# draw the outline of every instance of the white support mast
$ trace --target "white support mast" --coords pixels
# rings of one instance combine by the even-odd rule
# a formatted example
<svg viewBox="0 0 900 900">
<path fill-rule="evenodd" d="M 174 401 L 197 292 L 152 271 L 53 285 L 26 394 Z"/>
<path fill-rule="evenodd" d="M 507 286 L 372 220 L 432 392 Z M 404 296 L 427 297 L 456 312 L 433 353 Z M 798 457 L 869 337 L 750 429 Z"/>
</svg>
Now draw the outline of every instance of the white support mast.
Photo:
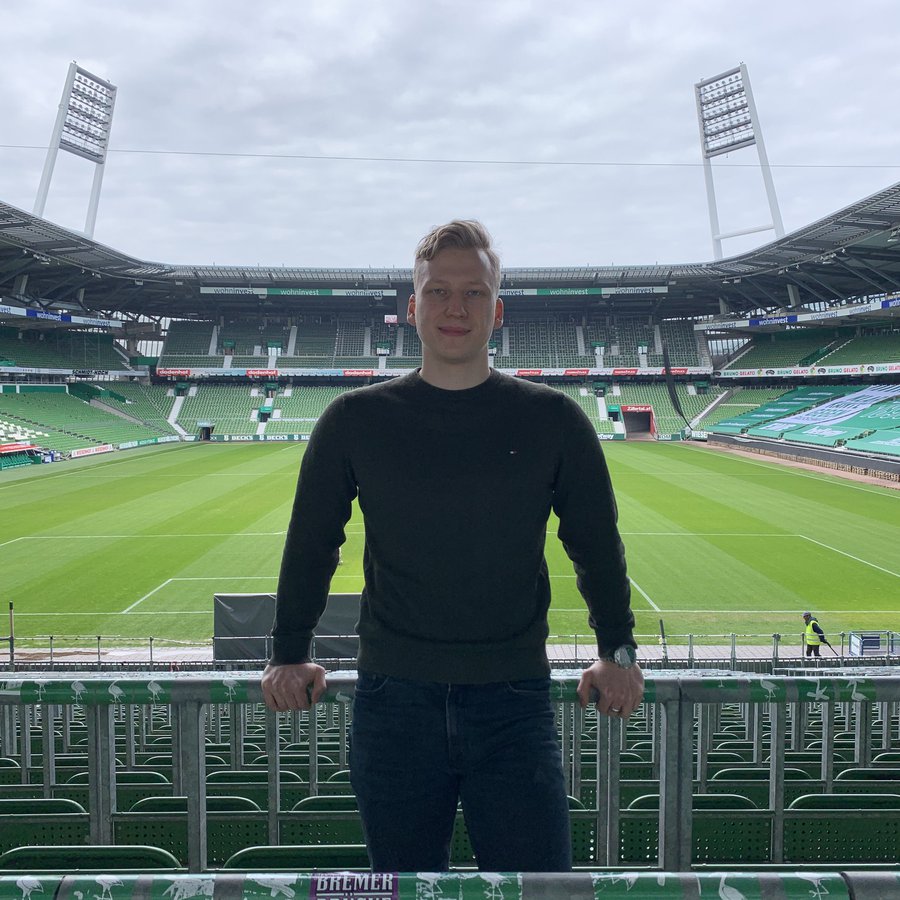
<svg viewBox="0 0 900 900">
<path fill-rule="evenodd" d="M 55 164 L 59 149 L 65 150 L 96 164 L 84 231 L 91 238 L 95 227 L 117 89 L 114 85 L 88 72 L 72 62 L 69 67 L 38 190 L 33 211 L 35 215 L 43 216 Z"/>
<path fill-rule="evenodd" d="M 738 67 L 695 84 L 695 94 L 714 255 L 715 260 L 723 258 L 722 241 L 726 239 L 772 229 L 777 237 L 784 236 L 784 228 L 746 67 L 742 62 Z M 713 157 L 756 145 L 762 177 L 772 219 L 771 223 L 722 234 L 720 228 L 711 161 Z"/>
</svg>

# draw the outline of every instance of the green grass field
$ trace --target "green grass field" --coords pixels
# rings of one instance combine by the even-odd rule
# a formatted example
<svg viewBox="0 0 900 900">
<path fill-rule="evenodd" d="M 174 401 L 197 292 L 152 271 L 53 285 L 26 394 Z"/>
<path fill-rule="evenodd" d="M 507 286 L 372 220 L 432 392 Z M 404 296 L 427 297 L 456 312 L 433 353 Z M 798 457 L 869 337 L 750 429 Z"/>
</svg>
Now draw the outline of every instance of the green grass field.
<svg viewBox="0 0 900 900">
<path fill-rule="evenodd" d="M 54 465 L 14 470 L 0 474 L 0 613 L 14 600 L 17 638 L 92 636 L 193 641 L 211 638 L 214 593 L 273 592 L 302 448 L 296 444 L 182 444 Z M 800 613 L 808 608 L 818 613 L 827 635 L 853 630 L 900 630 L 900 491 L 718 453 L 694 444 L 605 444 L 620 508 L 620 525 L 627 548 L 638 634 L 654 636 L 663 617 L 668 635 L 758 635 L 762 644 L 775 631 L 795 640 L 802 628 Z M 550 630 L 555 634 L 587 634 L 586 613 L 551 519 L 547 550 L 554 591 Z M 362 524 L 357 510 L 349 525 L 343 560 L 332 586 L 336 592 L 361 589 Z"/>
</svg>

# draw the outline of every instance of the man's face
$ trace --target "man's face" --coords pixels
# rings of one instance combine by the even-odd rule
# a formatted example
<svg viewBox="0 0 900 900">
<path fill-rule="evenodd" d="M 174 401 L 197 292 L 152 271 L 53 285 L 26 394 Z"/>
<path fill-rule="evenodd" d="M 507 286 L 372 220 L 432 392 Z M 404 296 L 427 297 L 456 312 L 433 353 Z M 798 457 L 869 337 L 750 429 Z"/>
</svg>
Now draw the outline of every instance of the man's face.
<svg viewBox="0 0 900 900">
<path fill-rule="evenodd" d="M 429 361 L 450 364 L 463 364 L 484 359 L 486 346 L 493 330 L 502 325 L 503 303 L 496 297 L 491 269 L 487 256 L 482 250 L 448 248 L 441 251 L 431 260 L 420 263 L 415 293 L 409 300 L 408 319 L 416 328 L 423 345 L 423 353 Z"/>
</svg>

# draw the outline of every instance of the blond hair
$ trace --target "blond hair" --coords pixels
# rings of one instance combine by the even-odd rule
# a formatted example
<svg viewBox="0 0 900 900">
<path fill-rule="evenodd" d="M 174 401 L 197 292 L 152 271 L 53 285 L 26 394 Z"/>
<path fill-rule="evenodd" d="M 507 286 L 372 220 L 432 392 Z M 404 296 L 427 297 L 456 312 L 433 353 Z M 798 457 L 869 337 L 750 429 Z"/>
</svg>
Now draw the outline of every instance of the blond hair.
<svg viewBox="0 0 900 900">
<path fill-rule="evenodd" d="M 422 263 L 432 260 L 438 253 L 449 248 L 483 250 L 488 259 L 492 278 L 492 291 L 495 297 L 499 294 L 501 275 L 501 266 L 499 256 L 493 248 L 490 234 L 484 226 L 476 220 L 455 220 L 433 228 L 419 243 L 416 249 L 413 273 L 414 291 L 421 277 Z"/>
</svg>

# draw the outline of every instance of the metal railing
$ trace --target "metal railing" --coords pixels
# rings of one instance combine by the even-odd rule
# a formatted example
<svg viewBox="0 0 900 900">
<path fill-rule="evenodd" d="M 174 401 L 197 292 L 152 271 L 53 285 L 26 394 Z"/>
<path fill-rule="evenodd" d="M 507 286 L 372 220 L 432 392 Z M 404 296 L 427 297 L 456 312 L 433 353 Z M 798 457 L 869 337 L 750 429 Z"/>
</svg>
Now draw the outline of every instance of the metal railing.
<svg viewBox="0 0 900 900">
<path fill-rule="evenodd" d="M 0 638 L 0 666 L 12 671 L 71 669 L 103 671 L 119 668 L 147 668 L 158 671 L 178 669 L 260 668 L 264 662 L 263 655 L 270 648 L 271 636 L 216 637 L 207 641 L 183 641 L 152 636 L 137 638 L 112 635 L 56 635 L 14 636 L 11 623 L 11 634 Z M 672 634 L 662 643 L 656 635 L 638 634 L 639 658 L 645 668 L 703 669 L 712 666 L 748 671 L 767 672 L 803 656 L 803 635 L 725 633 L 721 634 Z M 868 665 L 873 657 L 883 662 L 900 664 L 900 632 L 883 631 L 864 634 L 877 634 L 880 641 L 877 652 L 867 645 L 864 653 L 857 652 L 856 647 L 861 644 L 858 633 L 835 634 L 833 649 L 810 661 L 812 665 L 827 667 L 850 664 Z M 589 662 L 596 657 L 596 639 L 594 634 L 552 634 L 548 640 L 548 655 L 554 668 L 568 668 Z M 243 644 L 258 640 L 261 652 L 259 659 L 235 658 L 214 658 L 213 643 L 225 646 L 230 640 Z M 350 668 L 355 660 L 349 657 L 331 658 L 327 650 L 315 655 L 326 668 Z M 356 641 L 357 635 L 313 636 L 314 645 L 320 637 L 326 647 L 336 641 Z"/>
<path fill-rule="evenodd" d="M 268 801 L 267 814 L 269 842 L 277 845 L 282 804 L 280 722 L 287 721 L 299 736 L 301 714 L 278 714 L 258 706 L 263 699 L 258 679 L 232 672 L 149 677 L 45 676 L 36 673 L 0 682 L 0 745 L 7 756 L 20 754 L 23 782 L 32 763 L 31 725 L 41 728 L 43 796 L 52 796 L 56 778 L 56 729 L 83 715 L 87 736 L 90 833 L 92 843 L 113 843 L 112 815 L 116 812 L 116 721 L 124 722 L 124 768 L 132 768 L 149 709 L 164 706 L 171 721 L 173 792 L 187 797 L 188 867 L 194 872 L 207 869 L 205 746 L 209 709 L 226 709 L 231 726 L 253 713 L 264 725 Z M 793 746 L 810 704 L 820 706 L 822 726 L 821 778 L 831 785 L 835 760 L 832 743 L 838 711 L 846 722 L 855 721 L 858 760 L 864 765 L 873 742 L 873 721 L 881 722 L 876 744 L 887 750 L 897 746 L 900 676 L 761 677 L 719 672 L 681 677 L 649 674 L 645 688 L 646 729 L 654 738 L 653 768 L 659 779 L 658 868 L 665 871 L 690 870 L 692 846 L 692 790 L 696 779 L 703 785 L 713 728 L 723 704 L 739 704 L 746 711 L 747 729 L 761 748 L 763 715 L 769 716 L 771 757 L 768 766 L 768 811 L 772 820 L 772 862 L 782 862 L 785 800 L 785 748 Z M 623 721 L 597 715 L 595 801 L 589 814 L 596 820 L 596 864 L 615 865 L 619 860 L 620 752 L 625 743 Z M 307 726 L 309 793 L 315 795 L 321 787 L 318 763 L 319 725 L 337 725 L 344 744 L 356 673 L 331 673 L 324 700 L 301 718 Z M 571 672 L 553 676 L 553 696 L 557 706 L 571 791 L 577 796 L 582 787 L 582 752 L 585 715 L 576 697 L 577 673 Z M 231 727 L 228 735 L 234 760 L 243 760 L 244 728 Z M 792 732 L 785 732 L 790 707 Z"/>
</svg>

